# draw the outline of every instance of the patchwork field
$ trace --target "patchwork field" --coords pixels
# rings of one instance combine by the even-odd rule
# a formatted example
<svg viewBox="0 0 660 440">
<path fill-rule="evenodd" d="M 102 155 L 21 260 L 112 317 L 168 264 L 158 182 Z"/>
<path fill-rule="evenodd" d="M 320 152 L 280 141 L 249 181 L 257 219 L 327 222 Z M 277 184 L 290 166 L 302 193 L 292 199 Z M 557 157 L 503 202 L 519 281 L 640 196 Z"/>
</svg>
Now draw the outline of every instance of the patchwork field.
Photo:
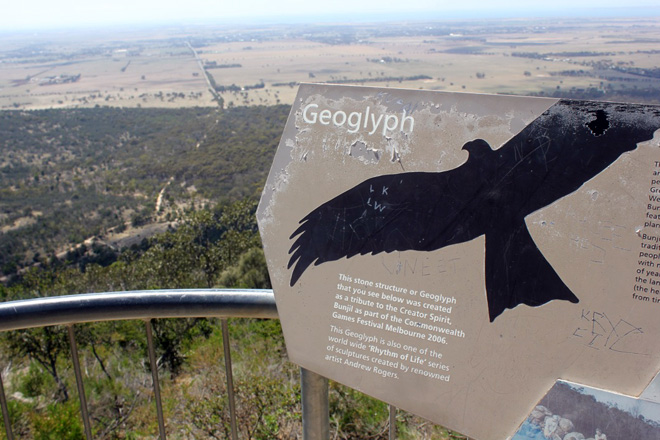
<svg viewBox="0 0 660 440">
<path fill-rule="evenodd" d="M 0 36 L 0 84 L 0 109 L 68 108 L 101 106 L 150 107 L 211 106 L 219 102 L 226 106 L 292 103 L 299 82 L 324 82 L 453 91 L 544 95 L 660 102 L 660 18 L 643 19 L 559 20 L 521 20 L 482 22 L 398 23 L 372 25 L 316 25 L 234 29 L 207 27 L 97 34 L 90 38 L 84 34 L 62 34 L 50 36 Z"/>
</svg>

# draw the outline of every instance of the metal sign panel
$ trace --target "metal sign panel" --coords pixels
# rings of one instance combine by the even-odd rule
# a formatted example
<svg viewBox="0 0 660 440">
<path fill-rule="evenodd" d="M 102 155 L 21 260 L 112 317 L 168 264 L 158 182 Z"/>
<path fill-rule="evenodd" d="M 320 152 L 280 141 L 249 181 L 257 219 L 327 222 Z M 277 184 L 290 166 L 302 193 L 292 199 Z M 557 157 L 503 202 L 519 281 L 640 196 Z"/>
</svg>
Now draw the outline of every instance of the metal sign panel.
<svg viewBox="0 0 660 440">
<path fill-rule="evenodd" d="M 512 436 L 558 379 L 639 397 L 660 369 L 660 107 L 536 98 L 302 84 L 290 114 L 258 209 L 258 219 L 290 359 L 306 368 L 477 439 L 502 439 Z"/>
</svg>

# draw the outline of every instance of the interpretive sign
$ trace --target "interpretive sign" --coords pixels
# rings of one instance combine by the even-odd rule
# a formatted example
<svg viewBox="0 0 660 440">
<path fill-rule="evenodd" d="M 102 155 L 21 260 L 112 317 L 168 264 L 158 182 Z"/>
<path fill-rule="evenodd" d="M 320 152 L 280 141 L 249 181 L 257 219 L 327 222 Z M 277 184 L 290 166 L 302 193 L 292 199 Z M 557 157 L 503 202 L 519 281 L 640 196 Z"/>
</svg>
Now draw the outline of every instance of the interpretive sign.
<svg viewBox="0 0 660 440">
<path fill-rule="evenodd" d="M 258 209 L 258 219 L 290 359 L 303 367 L 480 440 L 500 440 L 517 434 L 544 396 L 561 380 L 635 397 L 643 393 L 660 368 L 660 107 L 553 99 L 321 85 L 302 85 L 290 114 Z"/>
</svg>

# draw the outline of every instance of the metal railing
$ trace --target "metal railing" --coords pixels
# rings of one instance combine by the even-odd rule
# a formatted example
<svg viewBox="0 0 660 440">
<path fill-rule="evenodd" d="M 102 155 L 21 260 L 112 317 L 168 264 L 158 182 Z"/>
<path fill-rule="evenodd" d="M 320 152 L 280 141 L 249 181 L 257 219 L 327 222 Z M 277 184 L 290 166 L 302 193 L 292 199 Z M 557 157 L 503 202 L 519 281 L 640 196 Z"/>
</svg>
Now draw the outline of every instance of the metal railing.
<svg viewBox="0 0 660 440">
<path fill-rule="evenodd" d="M 78 355 L 74 329 L 75 324 L 92 322 L 124 320 L 144 320 L 156 404 L 160 439 L 165 440 L 166 436 L 151 323 L 151 319 L 168 318 L 221 318 L 232 438 L 237 440 L 237 433 L 233 383 L 229 345 L 227 318 L 261 318 L 274 319 L 278 318 L 273 292 L 268 290 L 206 289 L 188 290 L 164 290 L 98 293 L 41 298 L 0 303 L 0 331 L 7 331 L 55 325 L 63 325 L 67 327 L 85 434 L 88 440 L 93 438 Z M 306 440 L 327 440 L 329 436 L 328 380 L 306 369 L 301 369 L 303 436 Z M 0 401 L 7 439 L 13 440 L 10 418 L 1 375 L 0 376 Z"/>
</svg>

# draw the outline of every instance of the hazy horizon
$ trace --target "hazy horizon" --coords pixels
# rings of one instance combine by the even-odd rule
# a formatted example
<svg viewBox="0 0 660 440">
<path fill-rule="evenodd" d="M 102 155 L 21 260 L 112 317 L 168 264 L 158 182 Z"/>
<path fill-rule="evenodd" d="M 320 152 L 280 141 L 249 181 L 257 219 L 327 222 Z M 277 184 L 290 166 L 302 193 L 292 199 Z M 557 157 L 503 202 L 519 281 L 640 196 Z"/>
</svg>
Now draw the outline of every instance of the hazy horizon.
<svg viewBox="0 0 660 440">
<path fill-rule="evenodd" d="M 183 9 L 180 3 L 143 1 L 135 2 L 121 0 L 111 3 L 88 3 L 77 0 L 63 0 L 59 2 L 47 2 L 43 0 L 37 0 L 31 3 L 15 3 L 6 6 L 0 18 L 0 33 L 82 29 L 133 26 L 176 25 L 249 25 L 317 23 L 355 23 L 362 22 L 492 19 L 605 17 L 636 18 L 660 16 L 660 8 L 654 1 L 634 0 L 625 4 L 619 0 L 600 1 L 584 0 L 578 3 L 565 0 L 555 0 L 552 7 L 540 6 L 519 0 L 509 0 L 485 6 L 474 0 L 465 0 L 458 6 L 447 1 L 435 2 L 424 0 L 412 0 L 403 5 L 383 5 L 377 0 L 364 0 L 358 3 L 342 0 L 335 1 L 332 5 L 292 0 L 270 3 L 264 0 L 256 0 L 228 5 L 217 4 L 206 0 L 189 0 Z"/>
</svg>

